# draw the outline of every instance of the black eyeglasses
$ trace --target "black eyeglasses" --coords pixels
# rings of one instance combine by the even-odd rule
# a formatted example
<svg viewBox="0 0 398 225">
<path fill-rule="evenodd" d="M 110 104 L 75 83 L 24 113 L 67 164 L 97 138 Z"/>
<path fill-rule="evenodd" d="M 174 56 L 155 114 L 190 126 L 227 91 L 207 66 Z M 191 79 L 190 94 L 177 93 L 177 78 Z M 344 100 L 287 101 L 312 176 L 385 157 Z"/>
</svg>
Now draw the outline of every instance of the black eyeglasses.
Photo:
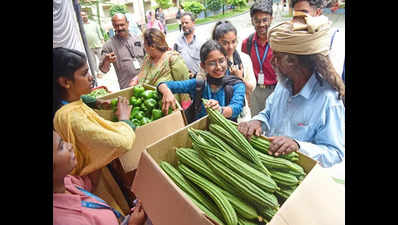
<svg viewBox="0 0 398 225">
<path fill-rule="evenodd" d="M 260 19 L 254 18 L 253 19 L 253 23 L 256 25 L 261 25 L 262 23 L 267 24 L 269 24 L 271 19 L 272 18 L 266 17 Z"/>
<path fill-rule="evenodd" d="M 209 67 L 216 67 L 217 65 L 217 64 L 221 66 L 224 66 L 225 65 L 227 61 L 226 62 L 226 58 L 222 58 L 218 59 L 218 61 L 209 61 L 204 63 Z"/>
</svg>

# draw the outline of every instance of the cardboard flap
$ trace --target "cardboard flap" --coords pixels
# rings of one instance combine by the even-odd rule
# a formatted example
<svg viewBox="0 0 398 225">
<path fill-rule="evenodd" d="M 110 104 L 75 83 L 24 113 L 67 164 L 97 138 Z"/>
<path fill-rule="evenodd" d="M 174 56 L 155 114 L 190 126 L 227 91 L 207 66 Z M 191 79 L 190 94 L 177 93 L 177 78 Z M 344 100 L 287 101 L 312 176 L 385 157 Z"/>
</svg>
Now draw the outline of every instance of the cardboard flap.
<svg viewBox="0 0 398 225">
<path fill-rule="evenodd" d="M 185 121 L 184 114 L 182 108 L 178 102 L 176 102 L 177 108 L 174 112 L 157 120 L 139 127 L 135 130 L 136 137 L 135 141 L 131 150 L 124 154 L 119 158 L 121 164 L 124 171 L 127 173 L 136 169 L 138 165 L 138 162 L 142 152 L 143 152 L 147 145 L 151 144 L 181 128 L 185 127 Z M 115 98 L 119 96 L 123 96 L 129 98 L 133 95 L 133 91 L 134 87 L 130 87 L 125 89 L 103 96 L 97 99 L 109 100 Z M 94 109 L 100 116 L 107 120 L 111 120 L 114 114 L 112 110 L 106 110 Z M 145 84 L 144 83 L 143 87 L 147 90 L 156 90 L 156 87 Z"/>
<path fill-rule="evenodd" d="M 156 121 L 137 128 L 135 133 L 137 138 L 133 146 L 132 150 L 124 154 L 119 158 L 125 172 L 131 171 L 137 168 L 140 156 L 147 146 L 157 141 L 171 133 L 185 126 L 181 111 L 176 111 L 165 117 L 161 118 Z"/>
<path fill-rule="evenodd" d="M 275 216 L 269 223 L 271 225 L 341 225 L 345 224 L 345 190 L 340 187 L 339 184 L 335 183 L 332 179 L 318 164 L 314 167 L 303 181 L 293 193 L 286 201 Z"/>
<path fill-rule="evenodd" d="M 201 211 L 189 201 L 187 201 L 185 195 L 171 180 L 157 165 L 157 164 L 145 150 L 141 156 L 135 179 L 132 186 L 132 190 L 136 195 L 137 198 L 142 200 L 145 210 L 153 224 L 160 225 L 208 225 L 209 221 Z"/>
</svg>

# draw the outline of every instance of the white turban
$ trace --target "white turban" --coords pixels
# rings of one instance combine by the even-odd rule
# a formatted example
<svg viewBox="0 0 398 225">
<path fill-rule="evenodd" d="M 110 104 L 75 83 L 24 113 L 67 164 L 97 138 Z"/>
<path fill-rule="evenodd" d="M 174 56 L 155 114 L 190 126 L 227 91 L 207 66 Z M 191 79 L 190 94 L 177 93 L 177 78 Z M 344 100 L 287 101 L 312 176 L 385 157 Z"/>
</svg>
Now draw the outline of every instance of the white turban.
<svg viewBox="0 0 398 225">
<path fill-rule="evenodd" d="M 275 51 L 289 53 L 299 55 L 321 54 L 327 56 L 329 52 L 330 38 L 329 32 L 331 25 L 327 17 L 323 16 L 312 17 L 306 14 L 304 18 L 307 23 L 303 23 L 294 21 L 282 22 L 270 28 L 268 33 L 268 37 L 271 49 Z"/>
</svg>

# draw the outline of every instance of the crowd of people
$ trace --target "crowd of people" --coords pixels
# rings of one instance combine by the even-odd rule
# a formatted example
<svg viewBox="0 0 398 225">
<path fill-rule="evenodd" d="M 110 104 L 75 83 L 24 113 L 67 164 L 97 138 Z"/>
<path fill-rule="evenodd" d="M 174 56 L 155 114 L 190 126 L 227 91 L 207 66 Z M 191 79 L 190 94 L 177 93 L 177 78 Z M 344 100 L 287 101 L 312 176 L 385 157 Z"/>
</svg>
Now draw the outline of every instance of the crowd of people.
<svg viewBox="0 0 398 225">
<path fill-rule="evenodd" d="M 178 19 L 181 25 L 180 33 L 171 49 L 165 38 L 167 31 L 162 10 L 148 14 L 148 26 L 140 33 L 130 31 L 130 23 L 126 15 L 118 13 L 111 18 L 115 34 L 108 41 L 104 42 L 95 25 L 90 24 L 82 14 L 88 36 L 90 50 L 89 54 L 98 55 L 95 76 L 101 76 L 114 67 L 121 90 L 143 83 L 155 86 L 162 97 L 162 111 L 167 114 L 169 108 L 175 109 L 177 102 L 182 106 L 190 123 L 203 117 L 207 114 L 201 98 L 208 99 L 207 106 L 217 110 L 225 117 L 238 123 L 238 130 L 246 137 L 265 135 L 271 139 L 270 152 L 276 156 L 294 151 L 298 151 L 318 161 L 322 167 L 330 167 L 343 161 L 345 150 L 345 85 L 340 72 L 345 70 L 330 55 L 335 49 L 332 44 L 335 35 L 328 20 L 321 12 L 323 0 L 295 0 L 289 1 L 294 11 L 293 19 L 271 26 L 273 15 L 273 0 L 258 0 L 250 7 L 250 16 L 255 32 L 243 40 L 240 51 L 236 50 L 238 32 L 235 26 L 228 20 L 217 21 L 208 41 L 195 34 L 195 17 L 192 13 L 179 10 Z M 120 224 L 139 225 L 152 223 L 145 213 L 145 202 L 138 201 L 129 214 L 124 214 L 111 192 L 104 183 L 103 170 L 109 163 L 131 149 L 135 139 L 135 126 L 129 119 L 132 108 L 125 97 L 118 98 L 116 114 L 119 123 L 103 119 L 93 109 L 111 109 L 111 100 L 101 100 L 88 96 L 93 86 L 93 76 L 89 73 L 86 54 L 75 50 L 59 47 L 53 49 L 53 85 L 54 89 L 53 116 L 53 152 L 54 224 Z"/>
</svg>

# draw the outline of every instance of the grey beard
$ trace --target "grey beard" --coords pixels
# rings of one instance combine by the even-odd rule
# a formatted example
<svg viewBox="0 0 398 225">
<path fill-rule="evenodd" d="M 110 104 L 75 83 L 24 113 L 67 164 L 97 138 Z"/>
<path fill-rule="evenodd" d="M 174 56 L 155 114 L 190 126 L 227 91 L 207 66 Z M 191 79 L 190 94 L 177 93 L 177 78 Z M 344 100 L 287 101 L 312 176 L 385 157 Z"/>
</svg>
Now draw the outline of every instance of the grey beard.
<svg viewBox="0 0 398 225">
<path fill-rule="evenodd" d="M 278 83 L 280 83 L 286 88 L 288 88 L 289 78 L 284 74 L 280 72 L 277 68 L 273 68 L 275 73 L 277 77 Z"/>
<path fill-rule="evenodd" d="M 193 31 L 192 29 L 188 29 L 188 30 L 185 31 L 186 30 L 183 30 L 184 32 L 184 36 L 191 34 Z"/>
</svg>

